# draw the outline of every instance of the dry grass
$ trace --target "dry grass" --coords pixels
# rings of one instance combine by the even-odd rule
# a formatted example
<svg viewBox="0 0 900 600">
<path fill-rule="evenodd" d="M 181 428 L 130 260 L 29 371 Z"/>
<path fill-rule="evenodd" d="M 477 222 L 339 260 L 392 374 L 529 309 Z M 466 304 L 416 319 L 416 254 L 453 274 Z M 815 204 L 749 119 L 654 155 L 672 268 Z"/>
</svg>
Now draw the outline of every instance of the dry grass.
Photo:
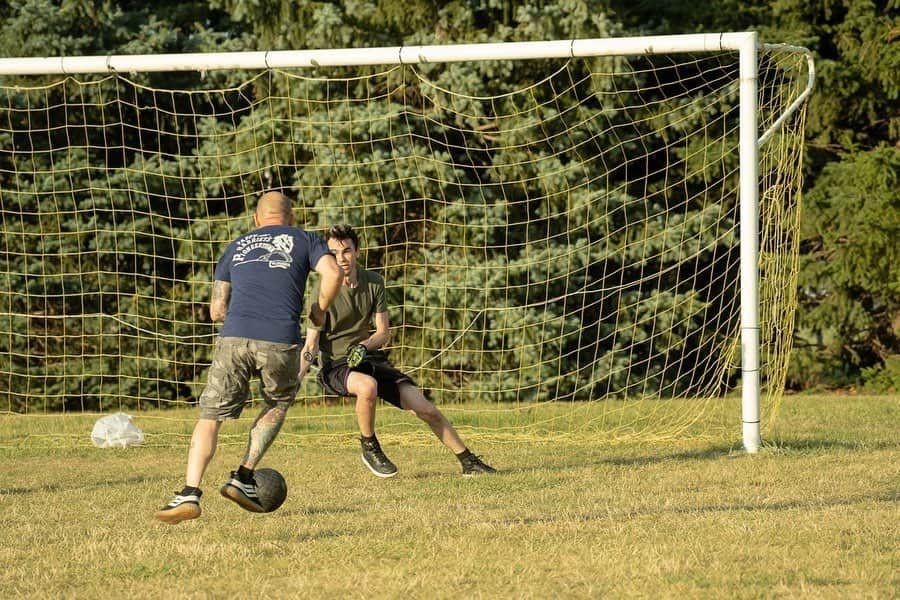
<svg viewBox="0 0 900 600">
<path fill-rule="evenodd" d="M 351 430 L 328 441 L 273 447 L 264 464 L 281 469 L 290 484 L 288 501 L 269 516 L 248 514 L 218 495 L 216 488 L 240 456 L 246 423 L 233 424 L 208 473 L 201 519 L 171 527 L 153 521 L 152 514 L 180 486 L 186 452 L 186 421 L 158 420 L 172 429 L 139 449 L 102 450 L 74 440 L 72 431 L 89 431 L 93 417 L 0 417 L 0 449 L 6 468 L 0 492 L 3 525 L 0 531 L 0 589 L 4 597 L 129 598 L 447 598 L 730 597 L 893 598 L 900 589 L 900 397 L 861 398 L 800 396 L 788 398 L 764 451 L 754 456 L 743 455 L 732 438 L 651 445 L 603 445 L 580 442 L 513 444 L 475 436 L 473 449 L 504 471 L 500 476 L 463 479 L 455 460 L 437 443 L 403 443 L 403 434 L 386 439 L 385 447 L 402 472 L 391 481 L 373 478 L 359 461 Z M 42 443 L 21 442 L 25 431 Z"/>
</svg>

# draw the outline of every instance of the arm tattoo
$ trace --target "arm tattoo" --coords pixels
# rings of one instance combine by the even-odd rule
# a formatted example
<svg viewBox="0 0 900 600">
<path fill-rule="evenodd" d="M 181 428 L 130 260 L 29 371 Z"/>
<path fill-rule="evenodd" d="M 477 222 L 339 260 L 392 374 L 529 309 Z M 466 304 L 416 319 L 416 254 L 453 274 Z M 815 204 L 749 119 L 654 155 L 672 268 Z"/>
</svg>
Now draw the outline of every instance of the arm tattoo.
<svg viewBox="0 0 900 600">
<path fill-rule="evenodd" d="M 224 320 L 227 309 L 230 296 L 230 283 L 224 281 L 216 280 L 213 284 L 212 296 L 210 302 L 210 315 L 213 321 L 220 321 Z"/>
</svg>

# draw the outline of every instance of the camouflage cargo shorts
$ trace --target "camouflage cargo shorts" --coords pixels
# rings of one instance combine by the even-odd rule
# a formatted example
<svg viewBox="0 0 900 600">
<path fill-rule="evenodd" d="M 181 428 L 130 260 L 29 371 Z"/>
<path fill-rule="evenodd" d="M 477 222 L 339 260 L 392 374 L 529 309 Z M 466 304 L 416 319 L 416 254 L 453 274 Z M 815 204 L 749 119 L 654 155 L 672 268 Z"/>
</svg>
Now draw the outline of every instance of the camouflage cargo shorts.
<svg viewBox="0 0 900 600">
<path fill-rule="evenodd" d="M 213 360 L 208 373 L 207 383 L 200 397 L 200 418 L 216 420 L 235 419 L 239 417 L 245 405 L 250 399 L 250 381 L 256 375 L 260 380 L 260 392 L 267 405 L 293 402 L 299 387 L 300 345 L 294 344 L 270 342 L 237 337 L 221 337 L 217 340 Z"/>
</svg>

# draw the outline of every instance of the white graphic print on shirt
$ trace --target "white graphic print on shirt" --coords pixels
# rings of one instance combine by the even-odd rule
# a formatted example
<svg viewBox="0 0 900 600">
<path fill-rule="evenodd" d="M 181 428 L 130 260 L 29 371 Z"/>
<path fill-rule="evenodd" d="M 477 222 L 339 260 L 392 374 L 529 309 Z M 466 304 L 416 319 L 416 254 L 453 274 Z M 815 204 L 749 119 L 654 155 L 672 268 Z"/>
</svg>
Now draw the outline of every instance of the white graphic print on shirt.
<svg viewBox="0 0 900 600">
<path fill-rule="evenodd" d="M 231 262 L 235 266 L 252 262 L 267 262 L 270 268 L 289 268 L 292 262 L 291 252 L 295 243 L 291 235 L 283 234 L 273 236 L 269 234 L 249 234 L 238 241 L 236 249 Z M 254 252 L 261 249 L 260 253 Z"/>
</svg>

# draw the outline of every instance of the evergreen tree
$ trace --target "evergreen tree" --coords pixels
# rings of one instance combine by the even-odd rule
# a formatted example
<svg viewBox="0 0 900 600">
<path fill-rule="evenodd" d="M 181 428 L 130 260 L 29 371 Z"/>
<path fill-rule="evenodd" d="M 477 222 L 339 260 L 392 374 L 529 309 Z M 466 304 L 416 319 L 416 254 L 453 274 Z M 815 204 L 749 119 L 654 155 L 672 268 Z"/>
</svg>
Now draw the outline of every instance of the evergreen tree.
<svg viewBox="0 0 900 600">
<path fill-rule="evenodd" d="M 900 4 L 895 0 L 824 2 L 809 3 L 796 0 L 783 0 L 774 4 L 772 34 L 808 46 L 816 55 L 817 82 L 808 113 L 809 152 L 803 223 L 804 236 L 797 346 L 791 366 L 791 383 L 799 388 L 815 385 L 857 385 L 869 378 L 882 380 L 880 389 L 900 389 L 900 296 L 896 263 L 900 226 L 897 217 L 900 161 Z"/>
</svg>

